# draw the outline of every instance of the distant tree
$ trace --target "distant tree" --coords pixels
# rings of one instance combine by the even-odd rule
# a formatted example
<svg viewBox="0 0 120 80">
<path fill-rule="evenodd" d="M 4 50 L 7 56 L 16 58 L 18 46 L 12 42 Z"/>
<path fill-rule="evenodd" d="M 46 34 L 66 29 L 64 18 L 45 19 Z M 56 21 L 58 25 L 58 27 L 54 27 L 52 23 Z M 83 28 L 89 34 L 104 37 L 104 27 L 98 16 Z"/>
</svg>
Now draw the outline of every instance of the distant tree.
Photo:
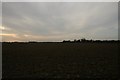
<svg viewBox="0 0 120 80">
<path fill-rule="evenodd" d="M 70 42 L 70 40 L 65 41 L 67 40 L 63 40 L 63 42 Z"/>
<path fill-rule="evenodd" d="M 75 40 L 74 38 L 74 42 L 77 42 L 76 38 Z"/>
<path fill-rule="evenodd" d="M 80 42 L 80 38 L 79 40 L 76 41 L 79 42 Z"/>
<path fill-rule="evenodd" d="M 90 41 L 91 42 L 93 42 L 92 38 Z"/>
<path fill-rule="evenodd" d="M 81 42 L 85 42 L 86 40 L 87 39 L 83 38 L 82 37 Z"/>
</svg>

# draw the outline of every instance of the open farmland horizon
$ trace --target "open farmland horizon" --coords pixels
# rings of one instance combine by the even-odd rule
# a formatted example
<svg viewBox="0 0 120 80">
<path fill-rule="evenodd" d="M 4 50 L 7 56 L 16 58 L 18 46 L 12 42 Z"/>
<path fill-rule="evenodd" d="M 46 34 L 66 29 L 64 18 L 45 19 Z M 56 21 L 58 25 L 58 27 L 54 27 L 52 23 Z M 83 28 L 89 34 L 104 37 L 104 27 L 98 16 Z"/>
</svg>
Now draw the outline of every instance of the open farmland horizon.
<svg viewBox="0 0 120 80">
<path fill-rule="evenodd" d="M 0 48 L 2 49 L 2 80 L 17 79 L 42 79 L 42 78 L 46 79 L 50 79 L 50 78 L 54 79 L 58 78 L 65 79 L 95 79 L 110 80 L 119 78 L 119 65 L 118 67 L 119 61 L 119 55 L 118 57 L 120 46 L 119 48 L 120 43 L 118 26 L 119 22 L 118 19 L 120 16 L 118 15 L 120 11 L 118 2 L 62 2 L 2 2 L 2 14 L 0 17 L 2 17 L 2 26 L 0 26 L 0 39 L 2 44 Z"/>
<path fill-rule="evenodd" d="M 89 39 L 83 38 L 81 39 L 76 39 L 72 40 L 68 39 L 65 39 L 61 41 L 39 41 L 35 40 L 23 41 L 0 41 L 3 42 L 19 42 L 17 43 L 22 42 L 37 42 L 35 43 L 40 42 L 74 42 L 72 43 L 77 42 L 120 42 L 120 40 L 118 39 L 108 39 L 110 40 L 102 39 L 104 40 L 96 39 Z"/>
</svg>

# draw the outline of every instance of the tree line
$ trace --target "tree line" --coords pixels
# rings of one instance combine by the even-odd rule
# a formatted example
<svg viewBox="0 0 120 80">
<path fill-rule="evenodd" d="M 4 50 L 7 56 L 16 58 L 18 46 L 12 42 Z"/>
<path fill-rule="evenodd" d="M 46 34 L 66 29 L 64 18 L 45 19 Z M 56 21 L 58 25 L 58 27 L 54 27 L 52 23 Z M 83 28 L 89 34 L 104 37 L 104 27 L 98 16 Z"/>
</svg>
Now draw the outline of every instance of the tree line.
<svg viewBox="0 0 120 80">
<path fill-rule="evenodd" d="M 120 42 L 120 40 L 91 40 L 93 39 L 89 40 L 88 40 L 84 38 L 80 39 L 77 40 L 75 38 L 73 41 L 69 40 L 63 40 L 64 43 L 69 43 L 69 42 L 73 43 L 86 42 Z"/>
<path fill-rule="evenodd" d="M 73 41 L 69 40 L 63 40 L 62 43 L 80 43 L 93 42 L 99 42 L 97 43 L 104 42 L 120 42 L 120 40 L 91 40 L 93 39 L 88 40 L 84 38 L 80 39 L 74 39 Z M 16 42 L 0 42 L 1 44 L 4 43 L 60 43 L 58 42 L 44 42 L 34 41 L 22 42 L 18 42 L 14 41 Z"/>
</svg>

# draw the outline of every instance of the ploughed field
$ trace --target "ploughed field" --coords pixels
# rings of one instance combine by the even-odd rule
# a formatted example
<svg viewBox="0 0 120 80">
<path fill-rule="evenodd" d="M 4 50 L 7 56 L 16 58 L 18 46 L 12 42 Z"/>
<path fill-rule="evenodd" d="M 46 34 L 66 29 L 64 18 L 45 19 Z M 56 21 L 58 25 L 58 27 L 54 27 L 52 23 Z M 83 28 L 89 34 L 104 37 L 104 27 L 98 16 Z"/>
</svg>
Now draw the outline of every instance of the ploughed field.
<svg viewBox="0 0 120 80">
<path fill-rule="evenodd" d="M 2 64 L 3 68 L 2 69 L 3 79 L 6 78 L 117 78 L 118 76 L 118 43 L 3 43 L 2 46 Z"/>
</svg>

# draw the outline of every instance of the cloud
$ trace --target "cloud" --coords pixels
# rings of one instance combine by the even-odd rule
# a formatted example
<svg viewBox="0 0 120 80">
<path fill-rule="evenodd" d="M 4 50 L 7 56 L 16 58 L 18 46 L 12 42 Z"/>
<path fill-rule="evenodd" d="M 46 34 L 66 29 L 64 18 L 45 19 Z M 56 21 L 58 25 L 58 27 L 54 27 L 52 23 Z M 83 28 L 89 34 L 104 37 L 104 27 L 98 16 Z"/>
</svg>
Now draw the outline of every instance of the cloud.
<svg viewBox="0 0 120 80">
<path fill-rule="evenodd" d="M 3 25 L 5 28 L 9 28 L 9 30 L 5 30 L 3 31 L 4 33 L 15 34 L 19 36 L 20 38 L 18 39 L 24 41 L 28 40 L 32 40 L 32 39 L 40 41 L 60 41 L 64 39 L 75 39 L 84 37 L 90 39 L 90 38 L 95 39 L 118 39 L 118 14 L 118 3 L 116 2 L 105 2 L 107 3 L 101 2 L 90 2 L 84 3 L 80 2 L 76 3 L 72 2 L 29 2 L 13 2 L 13 3 L 6 2 L 2 4 L 3 18 Z M 27 35 L 29 36 L 24 36 Z M 8 40 L 7 38 L 6 41 Z"/>
</svg>

